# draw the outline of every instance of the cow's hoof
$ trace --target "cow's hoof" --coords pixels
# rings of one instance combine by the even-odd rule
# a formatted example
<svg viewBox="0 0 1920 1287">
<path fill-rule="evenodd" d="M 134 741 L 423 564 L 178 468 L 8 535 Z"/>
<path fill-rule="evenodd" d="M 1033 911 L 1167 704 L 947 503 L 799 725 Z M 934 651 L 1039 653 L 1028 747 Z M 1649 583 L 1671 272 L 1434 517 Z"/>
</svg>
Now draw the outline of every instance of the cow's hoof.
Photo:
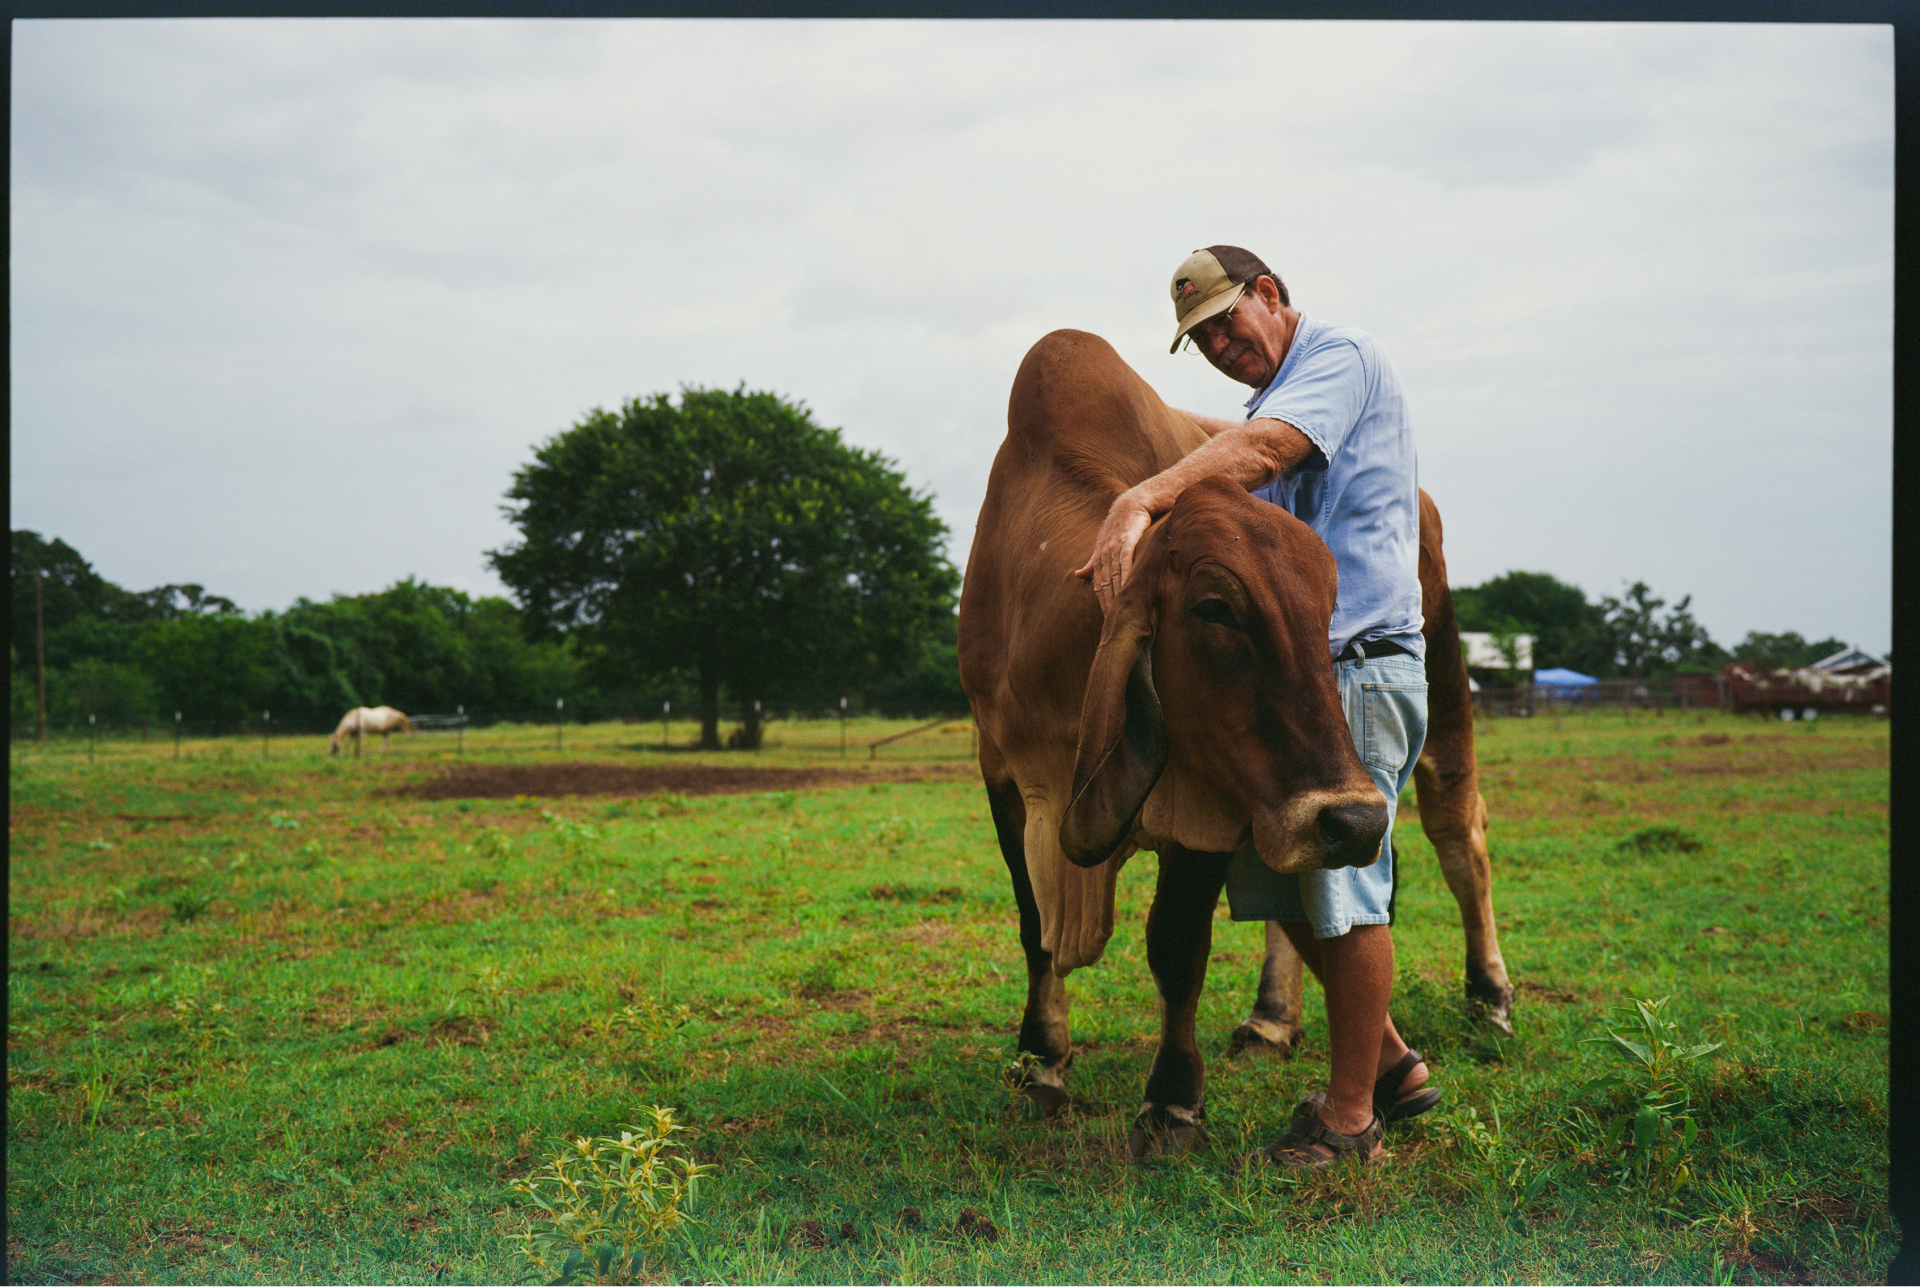
<svg viewBox="0 0 1920 1287">
<path fill-rule="evenodd" d="M 1197 1112 L 1177 1106 L 1148 1106 L 1136 1116 L 1127 1141 L 1129 1159 L 1137 1161 L 1155 1156 L 1186 1157 L 1205 1146 L 1208 1137 Z"/>
<path fill-rule="evenodd" d="M 1274 1056 L 1284 1059 L 1289 1058 L 1304 1034 L 1297 1026 L 1284 1025 L 1255 1016 L 1251 1016 L 1233 1031 L 1227 1053 L 1229 1058 L 1247 1055 L 1259 1057 Z"/>
<path fill-rule="evenodd" d="M 1008 1084 L 1047 1118 L 1058 1116 L 1066 1110 L 1071 1101 L 1064 1083 L 1065 1064 L 1049 1068 L 1034 1056 L 1024 1055 L 1008 1071 Z"/>
<path fill-rule="evenodd" d="M 1514 1036 L 1511 1018 L 1512 994 L 1511 989 L 1489 995 L 1479 995 L 1470 991 L 1467 998 L 1469 1011 L 1472 1015 L 1492 1028 L 1500 1037 L 1509 1038 Z"/>
<path fill-rule="evenodd" d="M 1046 1118 L 1055 1117 L 1066 1111 L 1070 1102 L 1070 1097 L 1064 1086 L 1029 1081 L 1019 1089 L 1028 1102 L 1037 1107 Z"/>
</svg>

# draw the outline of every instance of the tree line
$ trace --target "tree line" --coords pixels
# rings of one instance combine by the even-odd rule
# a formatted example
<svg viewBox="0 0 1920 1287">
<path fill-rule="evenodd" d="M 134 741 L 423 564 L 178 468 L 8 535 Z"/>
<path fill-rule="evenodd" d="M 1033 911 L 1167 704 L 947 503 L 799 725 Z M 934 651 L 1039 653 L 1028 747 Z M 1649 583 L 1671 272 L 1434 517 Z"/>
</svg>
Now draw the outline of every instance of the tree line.
<svg viewBox="0 0 1920 1287">
<path fill-rule="evenodd" d="M 1562 667 L 1601 678 L 1665 679 L 1676 673 L 1716 673 L 1729 661 L 1746 661 L 1762 667 L 1797 667 L 1809 664 L 1849 646 L 1835 637 L 1810 642 L 1796 632 L 1770 633 L 1752 631 L 1730 650 L 1715 642 L 1690 611 L 1691 594 L 1670 604 L 1643 582 L 1635 581 L 1622 594 L 1589 601 L 1584 591 L 1543 572 L 1511 571 L 1476 586 L 1454 587 L 1453 599 L 1461 630 L 1491 632 L 1496 646 L 1520 634 L 1532 635 L 1532 662 L 1535 669 Z"/>
<path fill-rule="evenodd" d="M 36 571 L 39 575 L 45 628 L 47 716 L 56 729 L 84 722 L 89 714 L 119 727 L 171 722 L 176 712 L 196 725 L 253 719 L 269 709 L 277 721 L 325 724 L 355 705 L 391 704 L 410 711 L 453 711 L 457 705 L 516 711 L 545 707 L 582 689 L 582 658 L 563 643 L 530 643 L 522 637 L 517 608 L 501 597 L 477 597 L 407 579 L 383 591 L 316 602 L 301 598 L 287 610 L 248 614 L 199 585 L 171 585 L 135 593 L 106 580 L 67 542 L 16 529 L 12 534 L 11 718 L 16 735 L 36 725 Z"/>
<path fill-rule="evenodd" d="M 667 701 L 684 717 L 698 713 L 703 681 L 685 666 L 640 676 L 626 650 L 594 642 L 586 631 L 529 639 L 526 613 L 511 602 L 405 579 L 381 591 L 249 615 L 194 583 L 133 592 L 111 583 L 65 542 L 17 530 L 12 533 L 12 721 L 16 737 L 36 725 L 34 571 L 43 572 L 48 720 L 56 728 L 83 724 L 89 714 L 121 727 L 168 723 L 176 710 L 195 723 L 240 721 L 271 709 L 276 719 L 321 725 L 352 706 L 390 704 L 413 712 L 452 712 L 458 705 L 480 715 L 527 717 L 551 711 L 559 697 L 577 719 L 656 714 Z M 1685 599 L 1670 608 L 1638 582 L 1620 597 L 1589 601 L 1583 590 L 1540 572 L 1511 572 L 1452 592 L 1462 629 L 1532 635 L 1535 667 L 1563 666 L 1600 677 L 1662 677 L 1678 670 L 1714 670 L 1729 659 L 1771 666 L 1800 666 L 1844 648 L 1843 640 L 1751 632 L 1731 650 L 1722 649 L 1690 617 Z M 961 711 L 951 613 L 885 681 L 854 687 L 856 706 L 938 712 Z M 822 675 L 805 688 L 816 706 L 832 707 L 841 693 Z M 750 709 L 723 683 L 744 730 Z"/>
<path fill-rule="evenodd" d="M 84 727 L 90 714 L 107 727 L 170 726 L 176 711 L 192 726 L 234 725 L 270 711 L 275 722 L 320 728 L 356 705 L 392 705 L 412 713 L 453 713 L 458 706 L 479 718 L 550 718 L 563 697 L 568 718 L 588 720 L 658 713 L 666 701 L 681 721 L 697 714 L 697 681 L 679 670 L 644 679 L 624 672 L 619 659 L 581 639 L 529 640 L 520 610 L 509 601 L 405 579 L 375 594 L 345 595 L 251 615 L 195 584 L 129 592 L 107 580 L 65 541 L 17 529 L 12 534 L 11 724 L 14 736 L 32 736 L 37 724 L 34 571 L 44 571 L 47 721 L 54 730 Z M 951 633 L 924 646 L 904 674 L 853 693 L 855 707 L 941 712 L 962 710 Z"/>
<path fill-rule="evenodd" d="M 56 729 L 96 716 L 111 725 L 249 720 L 270 709 L 278 722 L 330 723 L 356 704 L 526 719 L 565 699 L 569 718 L 658 717 L 663 702 L 700 720 L 702 746 L 719 747 L 723 712 L 740 720 L 729 744 L 759 746 L 764 715 L 780 709 L 871 708 L 944 714 L 966 707 L 957 679 L 955 613 L 959 575 L 943 553 L 947 530 L 890 459 L 849 445 L 798 402 L 744 389 L 685 388 L 594 411 L 539 445 L 505 494 L 518 539 L 486 556 L 518 603 L 405 579 L 382 591 L 249 614 L 198 584 L 129 591 L 104 579 L 66 542 L 27 531 L 12 532 L 12 720 L 16 735 L 35 724 L 36 580 L 45 622 L 47 714 Z M 1497 643 L 1531 633 L 1535 667 L 1564 666 L 1603 678 L 1715 669 L 1730 658 L 1796 666 L 1841 648 L 1841 641 L 1752 633 L 1730 652 L 1715 644 L 1690 612 L 1690 595 L 1670 605 L 1641 582 L 1598 602 L 1546 573 L 1516 571 L 1453 592 L 1462 629 L 1493 632 Z"/>
</svg>

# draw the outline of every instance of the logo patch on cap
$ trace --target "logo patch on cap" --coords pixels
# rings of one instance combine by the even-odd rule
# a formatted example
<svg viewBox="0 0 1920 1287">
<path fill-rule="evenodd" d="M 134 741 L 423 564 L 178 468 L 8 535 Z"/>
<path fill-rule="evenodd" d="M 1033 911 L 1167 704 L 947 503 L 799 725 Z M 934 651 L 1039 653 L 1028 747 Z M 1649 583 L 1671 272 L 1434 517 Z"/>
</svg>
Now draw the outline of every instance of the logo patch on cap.
<svg viewBox="0 0 1920 1287">
<path fill-rule="evenodd" d="M 1190 278 L 1182 278 L 1176 284 L 1177 299 L 1183 300 L 1197 293 L 1199 289 Z"/>
</svg>

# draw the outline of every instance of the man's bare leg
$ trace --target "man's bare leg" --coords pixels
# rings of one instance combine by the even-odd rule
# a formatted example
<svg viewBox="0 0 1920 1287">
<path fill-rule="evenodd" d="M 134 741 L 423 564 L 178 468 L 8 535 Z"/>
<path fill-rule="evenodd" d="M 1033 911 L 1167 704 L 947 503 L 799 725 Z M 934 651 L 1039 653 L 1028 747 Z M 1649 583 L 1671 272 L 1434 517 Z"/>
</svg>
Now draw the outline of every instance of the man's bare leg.
<svg viewBox="0 0 1920 1287">
<path fill-rule="evenodd" d="M 1365 1131 L 1373 1120 L 1372 1090 L 1375 1080 L 1398 1062 L 1409 1049 L 1388 1016 L 1394 958 L 1390 927 L 1383 925 L 1355 925 L 1343 936 L 1317 940 L 1307 922 L 1282 922 L 1283 928 L 1306 964 L 1324 986 L 1328 1019 L 1331 1069 L 1322 1119 L 1335 1132 L 1351 1135 Z M 1425 1085 L 1428 1072 L 1422 1064 L 1411 1071 L 1402 1086 L 1403 1094 Z"/>
</svg>

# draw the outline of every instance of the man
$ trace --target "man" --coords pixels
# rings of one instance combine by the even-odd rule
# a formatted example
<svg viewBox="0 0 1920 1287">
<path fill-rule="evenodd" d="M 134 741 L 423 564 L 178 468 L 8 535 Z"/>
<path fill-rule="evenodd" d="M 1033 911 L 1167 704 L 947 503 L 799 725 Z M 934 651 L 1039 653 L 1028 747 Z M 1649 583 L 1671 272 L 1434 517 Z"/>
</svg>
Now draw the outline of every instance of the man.
<svg viewBox="0 0 1920 1287">
<path fill-rule="evenodd" d="M 1284 1167 L 1318 1167 L 1345 1156 L 1365 1160 L 1380 1155 L 1383 1123 L 1423 1112 L 1441 1100 L 1419 1055 L 1403 1042 L 1387 1014 L 1393 976 L 1391 815 L 1425 739 L 1426 697 L 1418 559 L 1419 516 L 1414 445 L 1396 374 L 1378 344 L 1363 332 L 1322 322 L 1293 309 L 1283 281 L 1255 256 L 1239 247 L 1218 245 L 1194 252 L 1175 273 L 1172 290 L 1177 326 L 1172 352 L 1188 339 L 1220 372 L 1254 389 L 1244 424 L 1193 415 L 1211 439 L 1184 460 L 1117 497 L 1080 576 L 1091 579 L 1104 611 L 1111 609 L 1141 535 L 1190 483 L 1221 474 L 1299 517 L 1326 541 L 1336 560 L 1339 582 L 1329 644 L 1338 688 L 1361 759 L 1388 802 L 1390 835 L 1372 865 L 1283 875 L 1270 871 L 1250 848 L 1233 857 L 1226 886 L 1234 920 L 1276 920 L 1325 989 L 1332 1055 L 1328 1089 L 1301 1102 L 1285 1135 L 1253 1158 Z"/>
</svg>

